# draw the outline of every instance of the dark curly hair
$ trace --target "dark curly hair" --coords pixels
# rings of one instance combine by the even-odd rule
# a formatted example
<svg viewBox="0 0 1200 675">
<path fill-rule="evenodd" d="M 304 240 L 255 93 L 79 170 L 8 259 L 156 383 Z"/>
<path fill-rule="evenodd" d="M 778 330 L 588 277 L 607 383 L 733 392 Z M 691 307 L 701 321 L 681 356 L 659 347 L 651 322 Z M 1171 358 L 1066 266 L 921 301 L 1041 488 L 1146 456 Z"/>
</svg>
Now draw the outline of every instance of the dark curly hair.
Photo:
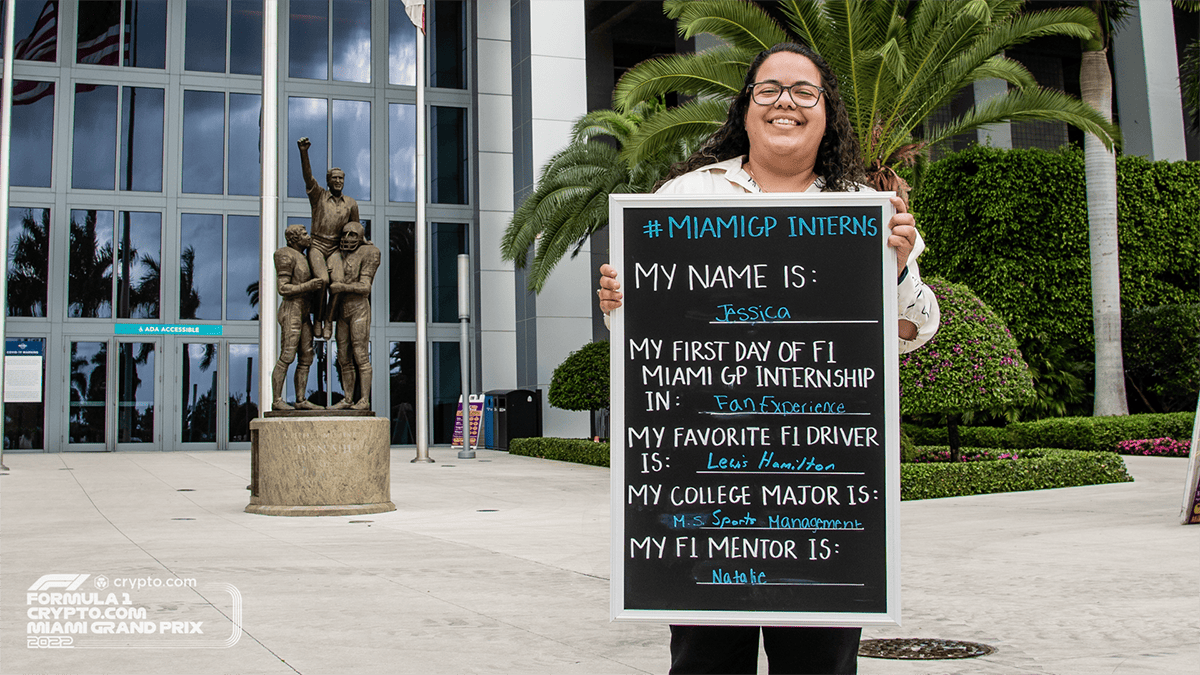
<svg viewBox="0 0 1200 675">
<path fill-rule="evenodd" d="M 790 52 L 806 57 L 815 64 L 821 75 L 826 116 L 826 129 L 818 149 L 814 172 L 824 179 L 823 191 L 835 192 L 854 191 L 866 179 L 857 142 L 844 104 L 841 98 L 836 77 L 826 62 L 810 46 L 794 43 L 780 43 L 758 54 L 748 69 L 743 87 L 732 101 L 725 122 L 691 157 L 674 165 L 666 176 L 655 189 L 668 180 L 711 164 L 748 154 L 749 140 L 745 127 L 745 118 L 751 99 L 751 85 L 755 82 L 760 65 L 771 55 L 782 52 Z"/>
</svg>

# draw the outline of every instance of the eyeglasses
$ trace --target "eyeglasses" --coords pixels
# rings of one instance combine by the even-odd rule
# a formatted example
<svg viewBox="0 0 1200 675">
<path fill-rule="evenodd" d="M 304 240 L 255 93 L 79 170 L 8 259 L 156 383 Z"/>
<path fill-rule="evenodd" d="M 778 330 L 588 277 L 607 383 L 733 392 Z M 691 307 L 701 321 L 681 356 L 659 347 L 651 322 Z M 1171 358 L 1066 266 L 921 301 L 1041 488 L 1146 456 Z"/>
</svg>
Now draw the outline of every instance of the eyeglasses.
<svg viewBox="0 0 1200 675">
<path fill-rule="evenodd" d="M 821 87 L 803 82 L 786 87 L 778 82 L 768 81 L 751 84 L 751 91 L 754 102 L 760 105 L 767 106 L 774 105 L 780 98 L 786 89 L 789 93 L 792 100 L 798 107 L 809 108 L 816 106 L 825 90 Z"/>
</svg>

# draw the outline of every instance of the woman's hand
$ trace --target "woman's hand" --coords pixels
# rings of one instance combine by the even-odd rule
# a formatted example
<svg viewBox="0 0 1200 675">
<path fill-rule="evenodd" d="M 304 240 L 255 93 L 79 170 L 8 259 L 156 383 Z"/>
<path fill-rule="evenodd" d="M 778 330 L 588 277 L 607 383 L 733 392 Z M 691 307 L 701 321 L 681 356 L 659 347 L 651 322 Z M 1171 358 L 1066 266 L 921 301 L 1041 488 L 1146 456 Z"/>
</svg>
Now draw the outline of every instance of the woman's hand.
<svg viewBox="0 0 1200 675">
<path fill-rule="evenodd" d="M 904 200 L 898 197 L 892 197 L 891 202 L 897 213 L 891 218 L 888 224 L 891 231 L 888 241 L 888 245 L 896 249 L 897 263 L 897 275 L 902 274 L 907 262 L 908 258 L 916 244 L 917 236 L 914 217 L 908 213 L 907 206 Z"/>
<path fill-rule="evenodd" d="M 607 315 L 613 310 L 621 306 L 623 295 L 619 292 L 620 284 L 617 280 L 617 270 L 607 263 L 600 267 L 600 275 L 598 293 L 600 309 Z"/>
</svg>

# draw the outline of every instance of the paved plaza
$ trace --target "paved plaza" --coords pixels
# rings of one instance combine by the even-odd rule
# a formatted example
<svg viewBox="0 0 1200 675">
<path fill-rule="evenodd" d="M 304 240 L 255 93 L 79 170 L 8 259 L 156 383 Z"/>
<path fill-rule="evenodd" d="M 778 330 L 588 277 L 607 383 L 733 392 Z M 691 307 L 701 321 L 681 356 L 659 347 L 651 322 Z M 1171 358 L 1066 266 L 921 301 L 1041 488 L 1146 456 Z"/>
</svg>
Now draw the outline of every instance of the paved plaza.
<svg viewBox="0 0 1200 675">
<path fill-rule="evenodd" d="M 411 464 L 412 450 L 392 451 L 392 512 L 357 517 L 284 518 L 246 514 L 249 452 L 7 454 L 8 475 L 0 476 L 0 673 L 244 673 L 248 674 L 403 673 L 666 673 L 669 664 L 667 626 L 609 622 L 609 470 L 483 451 L 476 460 L 458 460 L 454 451 L 434 449 L 435 464 Z M 860 659 L 859 673 L 1136 674 L 1196 673 L 1200 668 L 1200 526 L 1178 526 L 1186 464 L 1185 459 L 1126 457 L 1133 483 L 902 503 L 903 627 L 866 629 L 863 638 L 912 637 L 975 641 L 997 648 L 994 654 L 976 659 L 922 662 Z M 29 587 L 50 573 L 65 586 L 87 573 L 79 592 L 128 593 L 131 606 L 145 608 L 154 634 L 74 636 L 75 648 L 28 648 Z"/>
</svg>

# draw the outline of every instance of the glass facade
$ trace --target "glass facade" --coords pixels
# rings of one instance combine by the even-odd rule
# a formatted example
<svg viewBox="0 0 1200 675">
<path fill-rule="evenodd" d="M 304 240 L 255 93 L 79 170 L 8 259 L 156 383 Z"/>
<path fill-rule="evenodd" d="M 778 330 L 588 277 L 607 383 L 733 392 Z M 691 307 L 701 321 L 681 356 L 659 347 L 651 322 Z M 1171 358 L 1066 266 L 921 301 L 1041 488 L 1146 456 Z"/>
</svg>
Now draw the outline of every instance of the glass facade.
<svg viewBox="0 0 1200 675">
<path fill-rule="evenodd" d="M 416 421 L 416 151 L 416 32 L 399 0 L 285 0 L 281 5 L 281 147 L 276 158 L 261 157 L 262 0 L 30 0 L 17 2 L 8 280 L 9 333 L 45 343 L 45 398 L 32 408 L 7 407 L 6 448 L 15 450 L 216 449 L 249 447 L 249 423 L 259 411 L 258 370 L 264 357 L 258 350 L 259 284 L 260 252 L 259 202 L 262 161 L 273 161 L 282 169 L 279 247 L 285 223 L 309 224 L 311 216 L 295 141 L 306 135 L 315 179 L 324 187 L 326 169 L 334 165 L 346 171 L 345 194 L 355 199 L 368 237 L 385 253 L 372 290 L 372 355 L 388 354 L 389 378 L 376 376 L 371 397 L 376 412 L 393 418 L 393 444 L 412 444 L 419 424 L 426 424 L 435 443 L 449 442 L 445 408 L 458 398 L 458 336 L 454 256 L 470 248 L 476 229 L 470 130 L 475 93 L 469 73 L 473 4 L 452 0 L 429 3 L 428 85 L 436 91 L 428 108 L 428 227 L 430 416 Z M 320 341 L 302 398 L 321 403 L 342 397 L 340 378 L 325 382 L 326 345 Z M 212 336 L 136 335 L 138 326 L 206 323 Z"/>
</svg>

